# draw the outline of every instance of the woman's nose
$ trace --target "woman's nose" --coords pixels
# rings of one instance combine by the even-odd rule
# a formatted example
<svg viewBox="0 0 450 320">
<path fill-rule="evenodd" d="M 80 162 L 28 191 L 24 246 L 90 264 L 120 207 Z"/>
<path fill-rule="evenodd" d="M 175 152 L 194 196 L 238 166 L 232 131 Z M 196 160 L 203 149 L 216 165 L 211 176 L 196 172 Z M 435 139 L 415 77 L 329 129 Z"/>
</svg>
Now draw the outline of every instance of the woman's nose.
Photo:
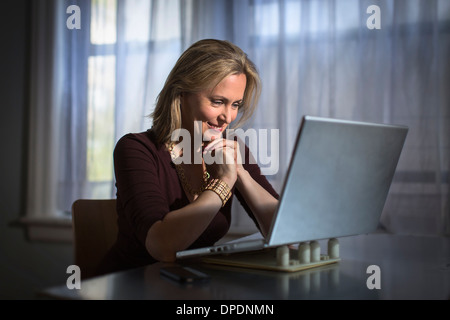
<svg viewBox="0 0 450 320">
<path fill-rule="evenodd" d="M 229 124 L 232 122 L 233 118 L 233 114 L 231 106 L 224 106 L 224 107 L 221 114 L 220 119 L 226 123 Z"/>
</svg>

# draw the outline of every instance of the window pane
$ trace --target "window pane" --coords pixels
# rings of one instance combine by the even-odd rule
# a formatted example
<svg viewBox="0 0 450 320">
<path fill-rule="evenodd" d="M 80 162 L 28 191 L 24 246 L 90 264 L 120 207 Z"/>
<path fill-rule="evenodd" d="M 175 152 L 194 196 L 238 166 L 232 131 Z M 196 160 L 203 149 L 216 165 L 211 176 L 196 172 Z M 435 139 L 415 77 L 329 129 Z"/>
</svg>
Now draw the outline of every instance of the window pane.
<svg viewBox="0 0 450 320">
<path fill-rule="evenodd" d="M 162 10 L 167 14 L 163 15 L 157 15 L 153 14 L 153 18 L 156 19 L 156 24 L 154 32 L 152 34 L 152 40 L 158 41 L 162 41 L 178 39 L 181 35 L 180 16 L 180 2 L 176 0 L 167 0 L 158 2 L 159 10 Z"/>
<path fill-rule="evenodd" d="M 116 0 L 92 0 L 91 11 L 91 44 L 112 44 L 116 43 L 117 35 L 116 29 L 117 13 L 117 4 Z"/>
<path fill-rule="evenodd" d="M 336 27 L 337 31 L 342 31 L 357 30 L 361 24 L 365 22 L 364 18 L 366 19 L 370 16 L 367 14 L 365 9 L 362 13 L 361 8 L 354 0 L 342 0 L 337 2 L 336 3 L 336 12 L 335 10 Z"/>
<path fill-rule="evenodd" d="M 145 42 L 149 40 L 150 24 L 151 15 L 150 17 L 151 9 L 151 1 L 145 0 L 128 0 L 124 5 L 124 10 L 125 24 L 123 25 L 125 38 L 126 42 Z"/>
<path fill-rule="evenodd" d="M 279 34 L 279 13 L 278 9 L 279 9 L 278 3 L 271 1 L 273 2 L 266 2 L 259 4 L 255 7 L 255 25 L 258 26 L 257 30 L 255 31 L 257 36 L 261 36 L 265 37 L 276 36 Z"/>
<path fill-rule="evenodd" d="M 286 33 L 288 35 L 297 35 L 300 33 L 301 25 L 301 3 L 298 1 L 290 1 L 285 4 L 285 6 L 284 21 Z"/>
<path fill-rule="evenodd" d="M 88 75 L 88 130 L 87 153 L 87 180 L 91 182 L 109 181 L 113 180 L 113 169 L 112 156 L 114 144 L 114 133 L 115 85 L 115 68 L 116 60 L 115 56 L 94 56 L 89 58 L 88 66 L 89 70 Z"/>
<path fill-rule="evenodd" d="M 450 20 L 450 1 L 446 0 L 438 0 L 438 19 L 440 22 L 444 21 L 449 22 Z"/>
<path fill-rule="evenodd" d="M 164 41 L 177 39 L 181 36 L 180 15 L 180 1 L 176 0 L 167 0 L 155 2 L 147 0 L 128 0 L 124 5 L 124 14 L 125 20 L 124 29 L 125 41 L 130 42 L 146 42 L 150 40 L 157 41 Z"/>
</svg>

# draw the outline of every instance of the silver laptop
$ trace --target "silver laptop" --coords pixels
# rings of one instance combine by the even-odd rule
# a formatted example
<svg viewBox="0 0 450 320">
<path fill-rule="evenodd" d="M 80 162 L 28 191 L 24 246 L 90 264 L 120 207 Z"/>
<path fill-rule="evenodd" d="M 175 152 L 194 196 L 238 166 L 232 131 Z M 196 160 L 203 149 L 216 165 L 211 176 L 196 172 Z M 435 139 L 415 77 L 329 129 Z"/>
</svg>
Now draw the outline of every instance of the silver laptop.
<svg viewBox="0 0 450 320">
<path fill-rule="evenodd" d="M 408 131 L 408 127 L 304 116 L 302 120 L 287 173 L 280 196 L 279 204 L 267 237 L 251 240 L 235 241 L 215 246 L 181 251 L 176 254 L 178 259 L 215 254 L 249 251 L 301 242 L 369 233 L 375 231 L 379 222 L 396 168 Z"/>
</svg>

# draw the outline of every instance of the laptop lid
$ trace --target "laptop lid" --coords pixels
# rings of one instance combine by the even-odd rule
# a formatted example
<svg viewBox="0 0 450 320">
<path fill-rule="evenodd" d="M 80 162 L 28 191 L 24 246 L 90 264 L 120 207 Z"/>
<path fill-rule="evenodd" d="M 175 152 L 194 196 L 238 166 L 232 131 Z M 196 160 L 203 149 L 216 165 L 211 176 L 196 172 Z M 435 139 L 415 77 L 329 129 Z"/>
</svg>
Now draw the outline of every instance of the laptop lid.
<svg viewBox="0 0 450 320">
<path fill-rule="evenodd" d="M 359 122 L 304 116 L 298 133 L 291 160 L 282 190 L 278 210 L 273 220 L 267 241 L 268 246 L 275 246 L 314 240 L 368 233 L 374 231 L 377 227 L 406 137 L 408 128 L 399 126 Z"/>
</svg>

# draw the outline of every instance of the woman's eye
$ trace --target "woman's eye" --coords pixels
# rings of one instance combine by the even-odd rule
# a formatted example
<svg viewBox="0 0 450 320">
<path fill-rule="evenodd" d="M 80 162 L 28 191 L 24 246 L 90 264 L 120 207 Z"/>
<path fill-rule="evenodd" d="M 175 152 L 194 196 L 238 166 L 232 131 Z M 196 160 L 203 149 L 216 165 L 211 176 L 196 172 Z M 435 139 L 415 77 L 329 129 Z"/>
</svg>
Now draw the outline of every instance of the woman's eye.
<svg viewBox="0 0 450 320">
<path fill-rule="evenodd" d="M 219 100 L 214 100 L 211 102 L 215 105 L 222 105 L 223 103 L 223 101 Z"/>
</svg>

